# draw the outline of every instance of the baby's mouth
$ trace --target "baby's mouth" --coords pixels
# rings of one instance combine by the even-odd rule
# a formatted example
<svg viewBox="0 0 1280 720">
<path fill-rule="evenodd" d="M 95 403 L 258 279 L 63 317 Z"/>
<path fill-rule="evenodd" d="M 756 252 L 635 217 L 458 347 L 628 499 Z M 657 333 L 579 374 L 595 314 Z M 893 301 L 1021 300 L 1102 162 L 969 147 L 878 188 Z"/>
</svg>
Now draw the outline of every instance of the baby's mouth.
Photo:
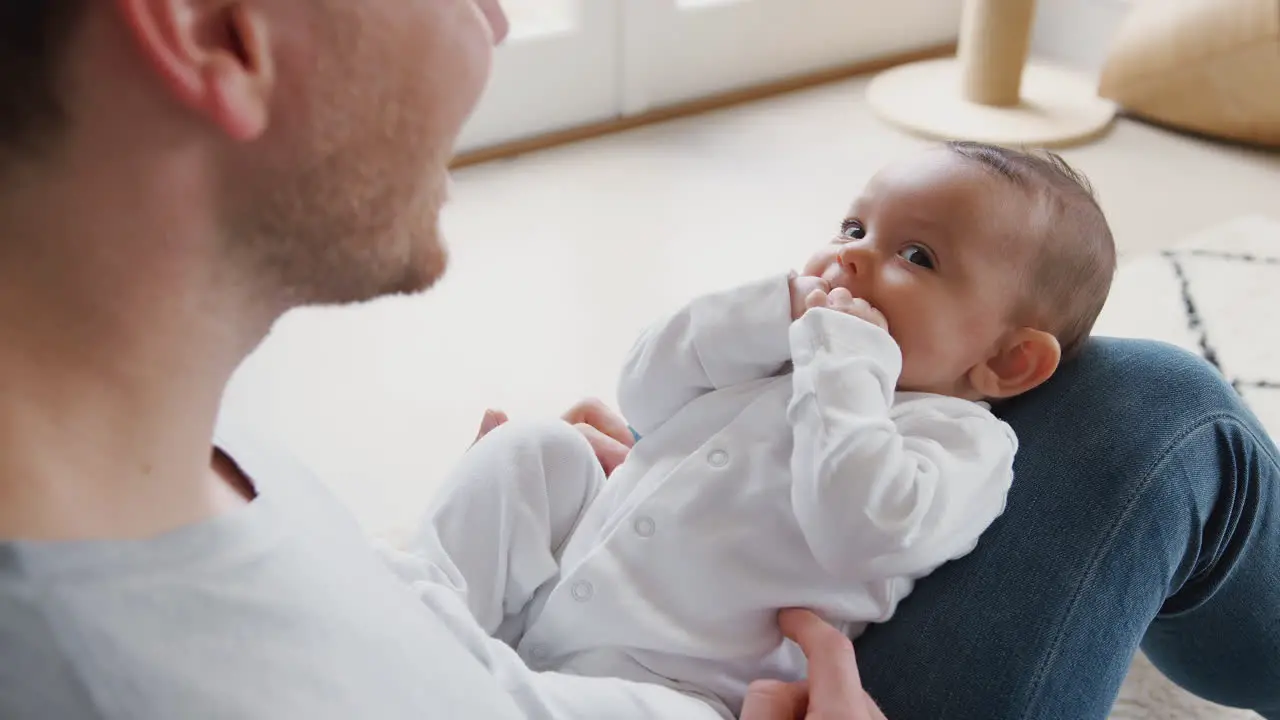
<svg viewBox="0 0 1280 720">
<path fill-rule="evenodd" d="M 843 269 L 838 268 L 834 268 L 821 278 L 828 284 L 827 292 L 829 292 L 837 287 L 841 287 L 849 291 L 855 297 L 861 297 L 852 284 L 845 281 Z"/>
</svg>

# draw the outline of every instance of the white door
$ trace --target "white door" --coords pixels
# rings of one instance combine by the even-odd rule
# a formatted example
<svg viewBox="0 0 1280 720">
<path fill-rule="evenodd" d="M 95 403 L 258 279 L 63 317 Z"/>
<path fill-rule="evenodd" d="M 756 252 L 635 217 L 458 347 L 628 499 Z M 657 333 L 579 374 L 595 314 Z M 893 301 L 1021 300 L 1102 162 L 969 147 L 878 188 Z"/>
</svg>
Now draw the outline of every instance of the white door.
<svg viewBox="0 0 1280 720">
<path fill-rule="evenodd" d="M 957 35 L 962 0 L 503 0 L 513 26 L 509 40 L 496 51 L 494 72 L 482 102 L 460 138 L 459 151 L 467 151 L 631 114 L 705 96 L 950 41 Z"/>
<path fill-rule="evenodd" d="M 634 113 L 712 94 L 954 40 L 960 23 L 961 0 L 628 0 L 622 4 L 624 112 Z"/>
<path fill-rule="evenodd" d="M 615 117 L 621 107 L 620 66 L 622 55 L 618 29 L 620 0 L 504 0 L 503 4 L 511 21 L 511 33 L 506 43 L 496 51 L 493 75 L 480 104 L 460 137 L 459 150 L 471 150 Z"/>
</svg>

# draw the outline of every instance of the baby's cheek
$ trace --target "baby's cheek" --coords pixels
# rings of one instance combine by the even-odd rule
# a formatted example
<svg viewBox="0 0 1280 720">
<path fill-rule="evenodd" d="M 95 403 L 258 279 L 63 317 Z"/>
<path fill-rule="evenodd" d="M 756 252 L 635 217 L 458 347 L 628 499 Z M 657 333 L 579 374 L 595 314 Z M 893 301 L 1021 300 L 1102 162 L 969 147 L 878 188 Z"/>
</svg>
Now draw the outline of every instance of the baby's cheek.
<svg viewBox="0 0 1280 720">
<path fill-rule="evenodd" d="M 952 328 L 932 326 L 905 327 L 895 337 L 902 351 L 903 361 L 902 383 L 917 386 L 931 386 L 952 380 L 958 372 L 956 366 L 964 341 Z"/>
</svg>

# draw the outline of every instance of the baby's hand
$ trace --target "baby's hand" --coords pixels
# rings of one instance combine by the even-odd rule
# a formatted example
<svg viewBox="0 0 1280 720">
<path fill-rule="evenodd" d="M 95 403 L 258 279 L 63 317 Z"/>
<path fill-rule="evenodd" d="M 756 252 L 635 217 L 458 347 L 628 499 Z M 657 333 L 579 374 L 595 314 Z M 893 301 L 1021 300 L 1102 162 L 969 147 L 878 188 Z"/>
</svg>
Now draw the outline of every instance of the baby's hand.
<svg viewBox="0 0 1280 720">
<path fill-rule="evenodd" d="M 793 276 L 789 280 L 792 315 L 793 320 L 799 319 L 810 306 L 807 303 L 810 296 L 815 293 L 822 293 L 823 295 L 830 290 L 829 284 L 820 278 L 812 276 Z"/>
<path fill-rule="evenodd" d="M 828 308 L 855 317 L 862 319 L 888 331 L 888 325 L 885 316 L 865 299 L 853 297 L 849 290 L 842 287 L 838 287 L 828 293 L 821 290 L 815 290 L 807 296 L 805 301 L 806 309 L 817 308 Z"/>
</svg>

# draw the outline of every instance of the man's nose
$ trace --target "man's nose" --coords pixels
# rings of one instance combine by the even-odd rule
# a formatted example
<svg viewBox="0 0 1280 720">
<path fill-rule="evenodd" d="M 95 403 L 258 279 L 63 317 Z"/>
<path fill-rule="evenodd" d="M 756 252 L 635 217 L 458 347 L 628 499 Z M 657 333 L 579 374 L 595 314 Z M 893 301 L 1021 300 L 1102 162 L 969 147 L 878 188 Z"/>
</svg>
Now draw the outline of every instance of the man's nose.
<svg viewBox="0 0 1280 720">
<path fill-rule="evenodd" d="M 500 0 L 474 0 L 490 25 L 495 45 L 500 44 L 508 35 L 510 28 L 509 21 L 501 5 Z"/>
</svg>

